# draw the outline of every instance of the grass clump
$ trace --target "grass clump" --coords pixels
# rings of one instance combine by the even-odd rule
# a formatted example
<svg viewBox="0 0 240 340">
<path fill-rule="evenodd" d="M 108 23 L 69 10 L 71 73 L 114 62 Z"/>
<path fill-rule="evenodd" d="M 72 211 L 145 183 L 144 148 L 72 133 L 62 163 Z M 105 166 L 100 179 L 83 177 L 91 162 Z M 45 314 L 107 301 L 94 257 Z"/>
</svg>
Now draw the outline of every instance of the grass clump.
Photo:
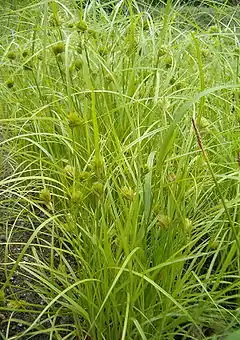
<svg viewBox="0 0 240 340">
<path fill-rule="evenodd" d="M 0 334 L 3 339 L 31 339 L 40 336 L 49 339 L 212 339 L 226 336 L 239 327 L 239 196 L 239 59 L 237 54 L 239 18 L 237 10 L 212 2 L 211 11 L 201 8 L 209 23 L 198 23 L 198 13 L 187 6 L 181 7 L 168 1 L 166 6 L 155 8 L 133 1 L 111 1 L 111 10 L 95 1 L 86 3 L 63 0 L 28 4 L 1 12 L 2 48 L 0 103 L 1 182 L 0 263 Z"/>
</svg>

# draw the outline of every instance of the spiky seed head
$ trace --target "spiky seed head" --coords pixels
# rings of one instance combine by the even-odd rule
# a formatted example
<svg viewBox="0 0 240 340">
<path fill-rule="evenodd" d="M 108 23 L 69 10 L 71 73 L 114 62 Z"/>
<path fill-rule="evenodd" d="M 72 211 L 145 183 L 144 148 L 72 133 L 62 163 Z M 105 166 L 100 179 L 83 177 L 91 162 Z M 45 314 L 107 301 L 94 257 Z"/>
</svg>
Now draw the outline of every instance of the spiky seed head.
<svg viewBox="0 0 240 340">
<path fill-rule="evenodd" d="M 89 29 L 87 30 L 89 31 L 87 31 L 89 35 L 96 39 L 97 37 L 97 32 L 95 30 Z"/>
<path fill-rule="evenodd" d="M 41 201 L 45 204 L 47 205 L 48 204 L 51 202 L 51 194 L 48 188 L 45 188 L 40 192 L 39 197 L 40 201 Z"/>
<path fill-rule="evenodd" d="M 80 20 L 80 21 L 76 23 L 76 27 L 79 32 L 83 32 L 87 31 L 88 27 L 86 22 L 84 20 Z"/>
<path fill-rule="evenodd" d="M 184 231 L 188 234 L 190 234 L 192 232 L 193 228 L 193 224 L 191 220 L 187 218 L 185 218 L 184 221 L 183 225 Z"/>
<path fill-rule="evenodd" d="M 76 112 L 70 112 L 68 116 L 68 124 L 71 129 L 73 129 L 82 125 L 83 121 Z"/>
<path fill-rule="evenodd" d="M 207 130 L 210 126 L 211 124 L 209 120 L 203 116 L 202 115 L 199 123 L 199 129 L 202 130 Z"/>
<path fill-rule="evenodd" d="M 77 190 L 73 190 L 71 194 L 71 203 L 76 204 L 78 204 L 82 202 L 83 198 L 83 193 L 81 191 Z"/>
<path fill-rule="evenodd" d="M 13 88 L 14 84 L 14 80 L 12 79 L 10 79 L 6 81 L 6 85 L 9 89 L 12 88 Z"/>
<path fill-rule="evenodd" d="M 104 168 L 104 159 L 101 155 L 99 156 L 94 158 L 92 164 L 92 168 L 93 168 L 95 172 L 102 171 Z"/>
<path fill-rule="evenodd" d="M 165 66 L 167 69 L 171 68 L 173 63 L 172 57 L 169 55 L 167 56 L 166 57 L 164 61 L 165 65 Z"/>
<path fill-rule="evenodd" d="M 219 28 L 215 25 L 213 25 L 209 27 L 208 32 L 208 33 L 212 34 L 217 33 L 219 32 Z"/>
<path fill-rule="evenodd" d="M 98 50 L 99 55 L 103 57 L 106 55 L 107 55 L 108 51 L 107 47 L 105 46 L 100 46 Z"/>
<path fill-rule="evenodd" d="M 176 181 L 176 175 L 173 173 L 169 173 L 171 174 L 168 174 L 167 178 L 169 182 L 173 182 Z"/>
<path fill-rule="evenodd" d="M 17 55 L 15 51 L 9 51 L 7 54 L 7 58 L 13 61 L 14 60 L 17 58 Z"/>
<path fill-rule="evenodd" d="M 123 198 L 124 198 L 130 201 L 133 201 L 135 196 L 136 196 L 136 192 L 130 187 L 124 186 L 121 190 L 121 191 Z"/>
<path fill-rule="evenodd" d="M 83 63 L 82 59 L 77 59 L 76 61 L 75 59 L 74 66 L 77 71 L 78 71 L 82 68 L 83 64 Z"/>
<path fill-rule="evenodd" d="M 206 58 L 210 56 L 210 52 L 209 49 L 201 49 L 201 54 L 203 58 Z"/>
<path fill-rule="evenodd" d="M 158 56 L 160 57 L 165 56 L 168 52 L 168 50 L 166 46 L 161 46 L 158 52 Z"/>
<path fill-rule="evenodd" d="M 171 222 L 171 220 L 169 216 L 164 214 L 159 214 L 157 217 L 157 218 L 160 228 L 165 229 L 167 229 L 169 226 Z"/>
<path fill-rule="evenodd" d="M 102 195 L 104 191 L 104 185 L 100 182 L 94 182 L 92 186 L 92 191 L 99 196 L 103 196 Z"/>
<path fill-rule="evenodd" d="M 59 42 L 53 46 L 52 49 L 54 54 L 57 55 L 58 55 L 64 52 L 65 50 L 65 46 L 63 42 Z"/>
<path fill-rule="evenodd" d="M 25 59 L 29 54 L 29 51 L 28 50 L 24 50 L 22 53 L 22 55 Z"/>
<path fill-rule="evenodd" d="M 65 172 L 68 176 L 73 177 L 74 177 L 75 171 L 74 167 L 70 166 L 72 165 L 67 164 L 64 169 Z"/>
<path fill-rule="evenodd" d="M 82 171 L 80 172 L 79 172 L 78 176 L 80 181 L 84 181 L 88 180 L 91 176 L 91 173 L 87 171 Z"/>
</svg>

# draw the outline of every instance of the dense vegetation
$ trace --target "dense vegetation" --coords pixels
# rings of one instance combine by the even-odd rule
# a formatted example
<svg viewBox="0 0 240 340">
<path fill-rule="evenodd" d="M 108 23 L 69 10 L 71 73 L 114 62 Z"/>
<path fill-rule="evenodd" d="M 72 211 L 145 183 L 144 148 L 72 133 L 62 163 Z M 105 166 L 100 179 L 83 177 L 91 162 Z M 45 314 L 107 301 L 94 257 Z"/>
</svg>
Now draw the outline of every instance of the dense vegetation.
<svg viewBox="0 0 240 340">
<path fill-rule="evenodd" d="M 210 6 L 208 7 L 223 5 L 237 5 L 239 4 L 239 0 L 214 0 L 216 1 L 210 0 L 159 0 L 148 0 L 148 2 L 155 6 L 161 4 L 161 3 L 166 4 L 167 2 L 171 2 L 173 4 L 179 4 L 183 5 L 183 4 L 191 6 Z"/>
<path fill-rule="evenodd" d="M 161 9 L 152 9 L 137 2 L 123 0 L 112 3 L 112 11 L 92 0 L 84 7 L 73 1 L 55 1 L 7 3 L 1 12 L 0 158 L 1 162 L 0 193 L 0 338 L 5 339 L 76 339 L 80 340 L 151 339 L 220 339 L 239 328 L 240 315 L 239 206 L 240 201 L 239 90 L 239 10 L 212 2 L 211 11 L 204 8 L 179 7 L 171 2 Z"/>
</svg>

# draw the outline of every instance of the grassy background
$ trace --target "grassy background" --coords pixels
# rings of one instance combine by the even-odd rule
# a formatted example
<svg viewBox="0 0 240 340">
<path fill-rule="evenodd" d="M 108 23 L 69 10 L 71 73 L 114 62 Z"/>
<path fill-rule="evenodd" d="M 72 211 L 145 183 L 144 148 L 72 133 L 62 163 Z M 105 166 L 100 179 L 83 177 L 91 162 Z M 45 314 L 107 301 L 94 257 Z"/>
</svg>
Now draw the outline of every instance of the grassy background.
<svg viewBox="0 0 240 340">
<path fill-rule="evenodd" d="M 45 335 L 47 339 L 218 339 L 239 326 L 239 83 L 238 11 L 225 6 L 213 7 L 212 12 L 168 5 L 157 11 L 146 10 L 134 2 L 122 1 L 116 3 L 111 13 L 93 1 L 81 11 L 73 1 L 35 2 L 2 11 L 0 112 L 1 130 L 1 256 L 1 281 L 0 302 L 2 339 L 30 339 Z M 210 22 L 203 23 L 201 15 L 207 16 Z"/>
</svg>

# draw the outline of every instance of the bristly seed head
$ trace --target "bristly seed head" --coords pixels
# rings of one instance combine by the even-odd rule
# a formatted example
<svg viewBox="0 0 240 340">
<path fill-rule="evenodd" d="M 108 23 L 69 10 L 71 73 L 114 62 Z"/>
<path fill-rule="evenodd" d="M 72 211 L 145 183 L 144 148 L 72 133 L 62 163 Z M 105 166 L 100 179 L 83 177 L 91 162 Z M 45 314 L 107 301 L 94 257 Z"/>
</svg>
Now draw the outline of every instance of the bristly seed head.
<svg viewBox="0 0 240 340">
<path fill-rule="evenodd" d="M 212 34 L 217 33 L 219 33 L 219 28 L 215 25 L 213 25 L 209 27 L 208 32 L 208 33 Z"/>
<path fill-rule="evenodd" d="M 100 182 L 94 182 L 92 186 L 92 191 L 99 196 L 102 196 L 104 191 L 104 185 Z"/>
<path fill-rule="evenodd" d="M 51 194 L 48 188 L 44 188 L 40 193 L 39 196 L 40 202 L 45 205 L 48 209 L 52 211 L 53 210 L 53 206 L 51 200 Z"/>
<path fill-rule="evenodd" d="M 202 130 L 206 130 L 210 127 L 211 123 L 208 119 L 203 116 L 202 115 L 199 123 L 199 129 Z"/>
<path fill-rule="evenodd" d="M 70 198 L 72 203 L 74 204 L 78 204 L 82 202 L 83 198 L 83 193 L 81 191 L 77 190 L 73 190 L 71 194 L 71 197 Z"/>
<path fill-rule="evenodd" d="M 39 197 L 40 199 L 43 203 L 48 204 L 51 202 L 51 194 L 48 188 L 45 188 L 40 192 Z"/>
<path fill-rule="evenodd" d="M 177 177 L 176 178 L 176 174 L 172 173 L 171 173 L 169 174 L 168 174 L 167 178 L 168 182 L 175 182 Z"/>
<path fill-rule="evenodd" d="M 58 55 L 64 52 L 65 50 L 65 46 L 63 42 L 58 42 L 60 43 L 55 44 L 52 48 L 54 54 L 57 55 Z"/>
<path fill-rule="evenodd" d="M 83 32 L 87 31 L 88 27 L 85 21 L 81 20 L 80 21 L 76 23 L 76 27 L 79 32 Z"/>
<path fill-rule="evenodd" d="M 162 48 L 161 46 L 158 52 L 158 56 L 161 57 L 167 54 L 168 52 L 168 50 L 166 46 L 162 46 Z"/>
<path fill-rule="evenodd" d="M 96 173 L 97 172 L 102 171 L 104 168 L 104 159 L 101 155 L 99 156 L 94 158 L 92 163 L 92 167 Z"/>
<path fill-rule="evenodd" d="M 88 180 L 91 176 L 91 173 L 87 171 L 81 171 L 80 173 L 79 171 L 78 177 L 80 181 L 84 181 Z"/>
<path fill-rule="evenodd" d="M 29 54 L 29 51 L 28 50 L 24 50 L 22 53 L 22 55 L 25 59 Z"/>
<path fill-rule="evenodd" d="M 183 227 L 184 231 L 188 234 L 189 234 L 191 233 L 193 229 L 193 225 L 191 220 L 187 218 L 184 219 Z"/>
<path fill-rule="evenodd" d="M 171 221 L 170 217 L 164 214 L 159 214 L 157 217 L 158 222 L 161 229 L 167 229 L 169 226 L 171 222 Z"/>
<path fill-rule="evenodd" d="M 71 112 L 70 114 L 69 112 L 68 119 L 68 124 L 71 129 L 73 129 L 82 125 L 83 121 L 76 112 Z"/>
<path fill-rule="evenodd" d="M 17 57 L 17 56 L 16 52 L 13 51 L 9 51 L 7 54 L 7 58 L 11 60 L 12 61 L 16 59 Z"/>
<path fill-rule="evenodd" d="M 89 31 L 87 31 L 89 35 L 96 39 L 97 37 L 97 32 L 95 30 L 89 29 L 87 30 Z"/>
<path fill-rule="evenodd" d="M 61 26 L 62 22 L 62 20 L 59 16 L 53 15 L 51 15 L 49 19 L 49 24 L 54 27 L 58 27 Z"/>
<path fill-rule="evenodd" d="M 164 63 L 165 63 L 165 67 L 168 69 L 172 67 L 173 61 L 171 56 L 169 55 L 168 54 L 165 58 Z"/>
<path fill-rule="evenodd" d="M 14 80 L 10 79 L 6 81 L 6 85 L 9 89 L 12 88 L 13 88 L 14 84 Z"/>
<path fill-rule="evenodd" d="M 72 166 L 68 164 L 68 165 L 65 166 L 64 170 L 66 174 L 67 175 L 71 177 L 74 177 L 75 173 L 75 170 L 73 166 L 72 168 Z"/>
<path fill-rule="evenodd" d="M 130 201 L 133 201 L 135 196 L 136 196 L 136 192 L 130 187 L 124 186 L 121 190 L 121 191 L 123 198 L 124 198 Z"/>
<path fill-rule="evenodd" d="M 82 68 L 83 64 L 83 63 L 82 59 L 77 59 L 76 61 L 75 59 L 74 66 L 77 71 L 78 71 Z"/>
</svg>

